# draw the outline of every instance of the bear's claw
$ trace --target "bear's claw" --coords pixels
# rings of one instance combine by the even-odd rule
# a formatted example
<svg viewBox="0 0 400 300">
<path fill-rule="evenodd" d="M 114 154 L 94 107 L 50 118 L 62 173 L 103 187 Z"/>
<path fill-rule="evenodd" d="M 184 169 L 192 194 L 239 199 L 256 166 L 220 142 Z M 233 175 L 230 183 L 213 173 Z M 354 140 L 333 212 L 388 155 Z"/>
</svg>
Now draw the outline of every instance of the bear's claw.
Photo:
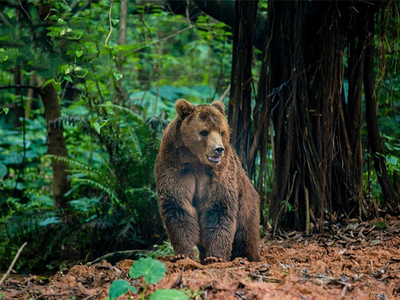
<svg viewBox="0 0 400 300">
<path fill-rule="evenodd" d="M 184 259 L 188 257 L 189 256 L 182 254 L 178 254 L 180 255 L 175 255 L 172 259 L 173 262 L 177 262 L 176 261 Z"/>
<path fill-rule="evenodd" d="M 218 263 L 223 262 L 223 259 L 221 258 L 210 256 L 204 259 L 204 263 L 205 265 L 214 263 Z"/>
</svg>

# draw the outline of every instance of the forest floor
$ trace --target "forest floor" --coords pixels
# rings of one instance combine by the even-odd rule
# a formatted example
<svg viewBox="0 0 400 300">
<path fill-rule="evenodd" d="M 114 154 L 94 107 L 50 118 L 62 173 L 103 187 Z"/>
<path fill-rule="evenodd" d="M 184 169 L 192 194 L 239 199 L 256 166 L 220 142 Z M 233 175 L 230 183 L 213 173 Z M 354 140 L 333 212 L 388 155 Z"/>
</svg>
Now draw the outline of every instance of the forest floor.
<svg viewBox="0 0 400 300">
<path fill-rule="evenodd" d="M 228 263 L 218 263 L 205 266 L 187 258 L 174 263 L 167 258 L 162 259 L 167 266 L 167 274 L 158 284 L 147 286 L 146 296 L 156 289 L 173 288 L 184 290 L 193 299 L 301 299 L 393 299 L 400 296 L 400 218 L 389 218 L 366 223 L 350 220 L 344 225 L 331 228 L 329 233 L 306 237 L 302 232 L 277 232 L 275 238 L 265 238 L 262 242 L 262 262 L 252 263 L 240 258 Z M 84 265 L 76 265 L 65 274 L 60 272 L 47 280 L 35 275 L 22 278 L 9 278 L 0 289 L 0 294 L 4 295 L 2 299 L 107 299 L 110 284 L 119 277 L 128 280 L 140 290 L 137 295 L 124 296 L 119 299 L 137 299 L 141 297 L 142 280 L 129 279 L 128 272 L 134 261 L 125 259 L 114 266 L 104 261 L 90 266 Z"/>
</svg>

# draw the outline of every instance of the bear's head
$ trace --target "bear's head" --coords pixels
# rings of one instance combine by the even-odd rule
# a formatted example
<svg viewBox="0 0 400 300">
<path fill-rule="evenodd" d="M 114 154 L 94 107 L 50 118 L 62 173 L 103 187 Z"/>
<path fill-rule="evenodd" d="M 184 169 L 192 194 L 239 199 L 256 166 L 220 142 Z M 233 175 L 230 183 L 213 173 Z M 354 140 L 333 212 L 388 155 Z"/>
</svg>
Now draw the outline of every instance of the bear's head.
<svg viewBox="0 0 400 300">
<path fill-rule="evenodd" d="M 220 101 L 215 101 L 208 105 L 201 105 L 195 106 L 191 103 L 183 99 L 178 99 L 175 104 L 175 108 L 178 114 L 178 118 L 182 120 L 180 131 L 183 145 L 189 149 L 191 153 L 196 156 L 200 163 L 214 167 L 224 161 L 230 149 L 229 142 L 229 136 L 230 130 L 224 114 L 224 104 Z"/>
</svg>

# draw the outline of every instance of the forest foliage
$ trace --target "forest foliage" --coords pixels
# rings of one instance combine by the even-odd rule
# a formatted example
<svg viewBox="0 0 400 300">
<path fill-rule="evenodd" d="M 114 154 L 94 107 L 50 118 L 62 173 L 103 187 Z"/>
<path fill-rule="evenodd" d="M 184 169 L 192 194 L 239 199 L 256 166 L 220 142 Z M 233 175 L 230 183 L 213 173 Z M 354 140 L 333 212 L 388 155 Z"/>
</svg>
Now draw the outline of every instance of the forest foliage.
<svg viewBox="0 0 400 300">
<path fill-rule="evenodd" d="M 300 214 L 305 206 L 292 200 L 292 190 L 313 184 L 311 178 L 302 178 L 298 188 L 295 182 L 297 172 L 282 167 L 277 172 L 279 157 L 276 148 L 277 132 L 281 134 L 275 114 L 289 115 L 279 97 L 292 96 L 289 91 L 282 91 L 271 85 L 274 74 L 269 73 L 279 65 L 266 64 L 266 53 L 278 64 L 287 60 L 271 45 L 265 51 L 258 41 L 272 39 L 271 31 L 260 38 L 260 30 L 246 28 L 246 22 L 231 24 L 222 13 L 212 17 L 193 4 L 181 7 L 183 1 L 93 1 L 79 0 L 55 1 L 49 0 L 7 1 L 0 13 L 0 100 L 0 269 L 6 268 L 22 243 L 29 242 L 18 264 L 18 270 L 62 270 L 79 261 L 84 263 L 109 252 L 131 249 L 150 249 L 155 244 L 161 244 L 166 239 L 158 213 L 153 167 L 163 129 L 175 116 L 174 101 L 182 97 L 196 104 L 209 103 L 214 100 L 223 100 L 229 108 L 229 121 L 239 142 L 237 150 L 261 197 L 262 231 L 271 225 L 304 229 L 305 220 Z M 384 157 L 388 175 L 395 189 L 400 193 L 400 129 L 399 125 L 400 83 L 398 51 L 400 40 L 399 34 L 399 3 L 391 2 L 375 14 L 377 26 L 373 35 L 374 68 L 379 129 L 383 143 L 380 156 Z M 362 182 L 362 201 L 376 212 L 368 215 L 355 213 L 356 217 L 376 217 L 388 212 L 385 202 L 369 143 L 366 118 L 361 118 L 360 155 Z M 260 18 L 269 19 L 272 1 L 259 1 L 244 17 L 256 24 Z M 344 213 L 320 202 L 325 211 L 320 214 L 315 205 L 313 223 L 316 231 L 319 217 L 336 223 Z M 276 175 L 287 171 L 286 194 L 280 198 L 278 207 L 270 204 L 277 196 Z M 353 87 L 350 76 L 342 75 L 343 102 L 348 103 L 348 89 Z M 347 74 L 354 57 L 343 55 L 343 73 Z M 366 115 L 365 95 L 360 93 L 362 98 L 361 115 Z M 242 75 L 252 79 L 244 84 L 236 79 Z M 254 36 L 239 35 L 240 30 L 250 30 Z M 307 111 L 312 117 L 319 114 L 316 107 Z M 270 94 L 262 85 L 268 79 Z M 271 218 L 278 215 L 283 221 L 279 223 Z M 308 95 L 318 97 L 318 92 L 311 91 Z M 288 42 L 284 36 L 274 35 L 282 38 L 280 42 Z M 271 117 L 263 118 L 264 109 Z M 350 33 L 358 36 L 357 28 Z M 251 144 L 257 148 L 252 153 Z M 294 37 L 288 32 L 287 39 Z"/>
<path fill-rule="evenodd" d="M 1 91 L 2 105 L 0 141 L 1 212 L 0 243 L 0 267 L 5 268 L 15 254 L 21 241 L 28 241 L 27 254 L 20 258 L 20 264 L 28 268 L 43 268 L 43 262 L 51 270 L 65 261 L 81 260 L 86 261 L 108 252 L 149 247 L 165 239 L 158 212 L 153 170 L 162 130 L 175 115 L 174 100 L 183 97 L 198 104 L 219 98 L 227 87 L 230 68 L 230 32 L 226 31 L 226 26 L 206 16 L 199 16 L 194 24 L 183 15 L 176 15 L 167 7 L 154 4 L 128 2 L 125 37 L 121 37 L 121 2 L 109 1 L 89 2 L 41 1 L 23 2 L 23 6 L 9 1 L 3 10 L 2 38 L 4 47 L 0 49 L 2 68 L 0 75 L 2 86 L 13 86 Z M 51 159 L 65 164 L 70 187 L 62 197 L 68 201 L 68 205 L 59 209 L 53 198 Z M 55 120 L 46 120 L 41 95 L 44 88 L 50 86 L 56 90 L 61 108 L 61 116 Z M 68 157 L 48 153 L 46 139 L 48 126 L 54 130 L 63 130 Z"/>
</svg>

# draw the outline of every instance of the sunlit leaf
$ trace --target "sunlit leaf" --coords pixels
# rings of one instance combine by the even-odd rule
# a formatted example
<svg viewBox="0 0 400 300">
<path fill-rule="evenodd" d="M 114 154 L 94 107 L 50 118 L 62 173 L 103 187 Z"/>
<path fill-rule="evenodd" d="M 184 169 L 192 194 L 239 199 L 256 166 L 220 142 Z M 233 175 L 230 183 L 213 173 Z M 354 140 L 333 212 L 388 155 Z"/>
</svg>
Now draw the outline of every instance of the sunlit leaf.
<svg viewBox="0 0 400 300">
<path fill-rule="evenodd" d="M 57 82 L 53 82 L 52 84 L 55 89 L 57 92 L 61 92 L 61 83 Z"/>
<path fill-rule="evenodd" d="M 48 218 L 39 223 L 40 226 L 45 226 L 55 224 L 61 223 L 61 220 L 57 217 L 51 217 L 49 218 Z"/>
<path fill-rule="evenodd" d="M 48 80 L 42 85 L 41 89 L 42 89 L 49 84 L 55 82 L 55 79 L 53 78 Z"/>
<path fill-rule="evenodd" d="M 73 81 L 70 75 L 67 75 L 63 77 L 65 80 L 71 83 L 73 83 Z"/>
<path fill-rule="evenodd" d="M 83 52 L 84 51 L 78 50 L 77 51 L 76 49 L 75 54 L 78 58 L 82 56 Z"/>
<path fill-rule="evenodd" d="M 99 134 L 100 134 L 101 128 L 100 124 L 97 122 L 96 121 L 93 125 L 94 130 Z"/>
<path fill-rule="evenodd" d="M 149 257 L 145 258 L 141 258 L 133 264 L 129 272 L 130 278 L 138 278 L 143 276 L 148 284 L 154 284 L 160 281 L 166 273 L 166 269 L 165 264 L 158 261 Z"/>
</svg>

